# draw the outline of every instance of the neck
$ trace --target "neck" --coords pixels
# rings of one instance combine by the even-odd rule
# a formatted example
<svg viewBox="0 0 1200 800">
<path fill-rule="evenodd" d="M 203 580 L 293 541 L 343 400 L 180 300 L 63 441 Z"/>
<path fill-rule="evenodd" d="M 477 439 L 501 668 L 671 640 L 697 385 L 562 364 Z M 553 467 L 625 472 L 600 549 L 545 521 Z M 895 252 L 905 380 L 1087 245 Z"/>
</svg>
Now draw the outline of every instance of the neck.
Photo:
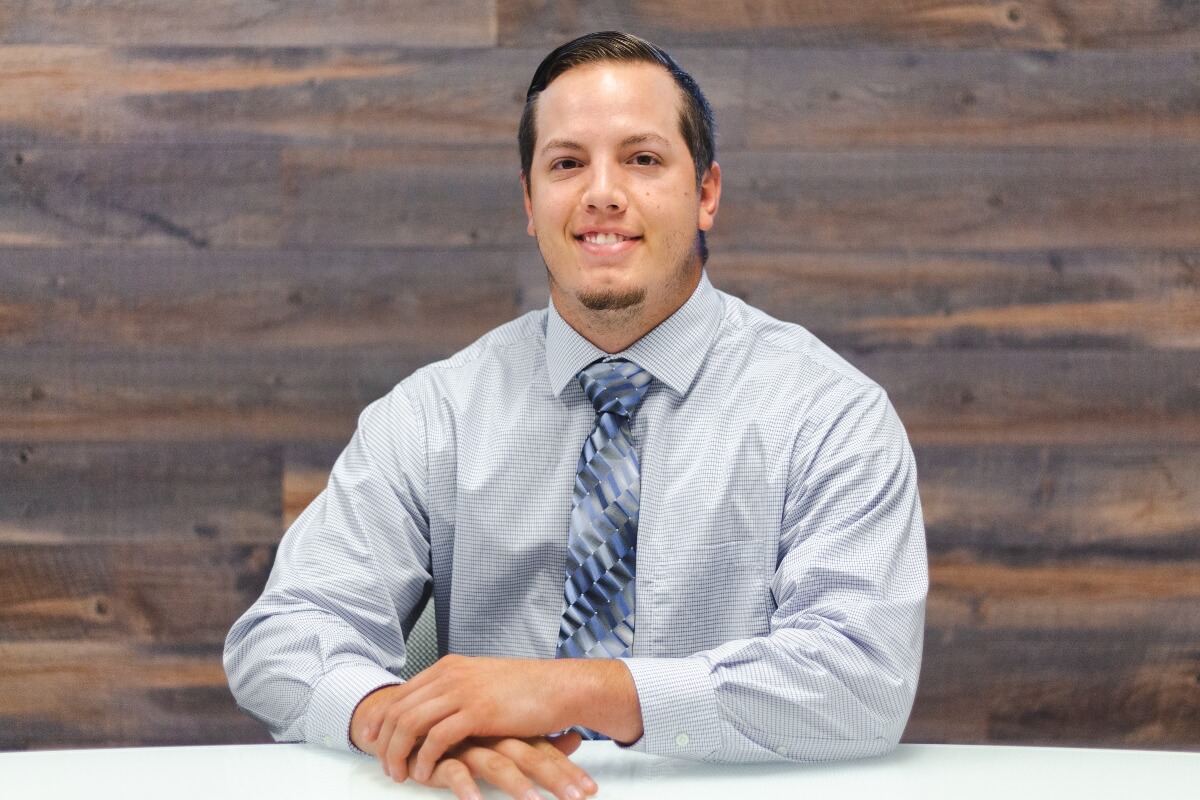
<svg viewBox="0 0 1200 800">
<path fill-rule="evenodd" d="M 550 294 L 558 313 L 575 331 L 604 352 L 612 354 L 626 349 L 663 322 L 685 304 L 695 291 L 703 275 L 703 267 L 698 257 L 693 264 L 678 271 L 663 285 L 659 285 L 629 305 L 619 308 L 590 308 L 576 294 L 562 290 L 548 269 Z"/>
</svg>

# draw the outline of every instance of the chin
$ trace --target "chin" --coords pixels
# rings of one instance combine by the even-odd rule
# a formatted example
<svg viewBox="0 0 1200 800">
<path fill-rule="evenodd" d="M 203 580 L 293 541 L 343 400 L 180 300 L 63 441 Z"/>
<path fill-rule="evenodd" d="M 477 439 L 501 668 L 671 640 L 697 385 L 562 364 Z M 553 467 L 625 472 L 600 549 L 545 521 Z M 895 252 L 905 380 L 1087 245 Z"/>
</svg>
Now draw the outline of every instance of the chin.
<svg viewBox="0 0 1200 800">
<path fill-rule="evenodd" d="M 593 311 L 611 311 L 627 309 L 641 304 L 645 298 L 645 290 L 641 288 L 620 290 L 615 289 L 578 292 L 577 300 L 586 308 Z"/>
</svg>

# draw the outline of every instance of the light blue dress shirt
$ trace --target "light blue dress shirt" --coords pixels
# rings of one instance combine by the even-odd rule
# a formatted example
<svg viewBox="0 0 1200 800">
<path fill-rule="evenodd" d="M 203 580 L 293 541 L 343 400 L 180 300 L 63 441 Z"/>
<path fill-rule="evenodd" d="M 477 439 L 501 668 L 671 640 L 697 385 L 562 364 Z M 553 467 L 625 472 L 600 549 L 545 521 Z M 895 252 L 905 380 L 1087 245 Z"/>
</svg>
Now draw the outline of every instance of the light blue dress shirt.
<svg viewBox="0 0 1200 800">
<path fill-rule="evenodd" d="M 712 287 L 705 276 L 685 306 L 621 354 L 655 376 L 631 428 L 642 464 L 636 600 L 637 629 L 628 665 L 636 685 L 646 731 L 634 750 L 714 761 L 823 760 L 882 754 L 897 743 L 912 705 L 920 664 L 927 567 L 914 461 L 903 428 L 882 390 L 798 325 L 781 322 Z M 351 712 L 366 693 L 392 682 L 405 660 L 404 638 L 432 590 L 440 651 L 471 655 L 553 658 L 562 611 L 571 492 L 581 445 L 593 425 L 594 411 L 574 378 L 582 367 L 607 355 L 574 331 L 551 307 L 503 325 L 451 358 L 418 370 L 362 413 L 357 431 L 331 471 L 328 486 L 286 533 L 263 596 L 235 623 L 226 643 L 225 666 L 237 701 L 282 740 L 305 740 L 348 750 Z"/>
</svg>

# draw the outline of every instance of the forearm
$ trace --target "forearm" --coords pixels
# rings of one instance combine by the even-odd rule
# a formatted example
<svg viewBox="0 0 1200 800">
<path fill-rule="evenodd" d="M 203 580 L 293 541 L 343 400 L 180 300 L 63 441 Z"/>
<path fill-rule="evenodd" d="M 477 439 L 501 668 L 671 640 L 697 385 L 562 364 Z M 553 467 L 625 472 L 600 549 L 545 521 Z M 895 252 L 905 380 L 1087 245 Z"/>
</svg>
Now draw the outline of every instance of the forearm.
<svg viewBox="0 0 1200 800">
<path fill-rule="evenodd" d="M 904 632 L 889 641 L 874 637 L 864 642 L 835 629 L 828 621 L 807 620 L 807 626 L 780 630 L 770 635 L 729 642 L 689 657 L 668 659 L 639 658 L 628 661 L 639 695 L 646 732 L 632 749 L 652 754 L 722 762 L 837 760 L 881 754 L 893 748 L 901 735 L 915 694 L 921 651 L 920 602 L 914 600 Z"/>
<path fill-rule="evenodd" d="M 623 661 L 606 659 L 562 659 L 552 662 L 562 672 L 561 695 L 555 700 L 562 705 L 563 719 L 571 726 L 578 725 L 604 734 L 617 742 L 631 744 L 643 736 L 643 720 L 637 689 L 630 670 Z"/>
</svg>

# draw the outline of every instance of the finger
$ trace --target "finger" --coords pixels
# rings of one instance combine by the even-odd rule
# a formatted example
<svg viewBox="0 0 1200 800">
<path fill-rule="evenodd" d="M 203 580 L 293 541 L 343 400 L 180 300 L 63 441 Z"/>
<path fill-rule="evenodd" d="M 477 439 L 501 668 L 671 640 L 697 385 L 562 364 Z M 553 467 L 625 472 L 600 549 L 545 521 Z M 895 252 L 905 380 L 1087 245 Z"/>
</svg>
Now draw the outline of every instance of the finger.
<svg viewBox="0 0 1200 800">
<path fill-rule="evenodd" d="M 387 751 L 395 732 L 396 722 L 394 718 L 385 718 L 384 723 L 375 740 L 375 748 L 374 753 L 380 762 L 383 770 L 385 774 L 391 776 L 387 758 Z"/>
<path fill-rule="evenodd" d="M 516 800 L 530 800 L 535 797 L 539 797 L 536 785 L 513 760 L 491 747 L 479 746 L 469 746 L 458 755 L 470 768 L 473 774 L 484 779 Z"/>
<path fill-rule="evenodd" d="M 461 760 L 453 758 L 448 758 L 439 763 L 430 778 L 424 785 L 447 788 L 451 790 L 459 800 L 482 800 L 482 795 L 469 767 Z"/>
<path fill-rule="evenodd" d="M 564 755 L 569 756 L 577 750 L 582 742 L 582 737 L 577 731 L 569 730 L 563 734 L 553 737 L 547 737 L 544 741 L 554 747 Z"/>
<path fill-rule="evenodd" d="M 390 693 L 386 702 L 378 703 L 366 717 L 364 735 L 369 742 L 377 738 L 387 721 L 388 714 L 397 708 L 405 710 L 419 704 L 423 698 L 427 699 L 429 695 L 428 689 L 429 681 L 419 681 L 415 677 L 404 684 L 395 686 Z"/>
<path fill-rule="evenodd" d="M 406 709 L 400 704 L 390 709 L 376 751 L 387 761 L 385 771 L 401 782 L 409 776 L 409 759 L 418 743 L 434 727 L 454 711 L 455 707 L 447 698 L 434 697 L 431 701 L 415 708 Z M 438 758 L 428 762 L 419 778 L 423 780 L 431 774 L 437 761 L 451 745 L 464 738 L 465 734 L 457 740 L 438 747 Z M 385 745 L 384 732 L 388 737 Z"/>
<path fill-rule="evenodd" d="M 508 739 L 496 744 L 496 748 L 513 759 L 522 769 L 540 784 L 554 792 L 561 800 L 581 800 L 584 796 L 594 794 L 598 788 L 595 782 L 584 769 L 570 760 L 555 744 L 545 737 L 539 737 L 529 740 Z"/>
<path fill-rule="evenodd" d="M 446 717 L 428 729 L 424 742 L 420 745 L 415 764 L 415 776 L 424 776 L 429 774 L 448 749 L 461 742 L 472 734 L 482 734 L 488 732 L 472 730 L 473 726 L 468 716 L 460 712 Z"/>
</svg>

